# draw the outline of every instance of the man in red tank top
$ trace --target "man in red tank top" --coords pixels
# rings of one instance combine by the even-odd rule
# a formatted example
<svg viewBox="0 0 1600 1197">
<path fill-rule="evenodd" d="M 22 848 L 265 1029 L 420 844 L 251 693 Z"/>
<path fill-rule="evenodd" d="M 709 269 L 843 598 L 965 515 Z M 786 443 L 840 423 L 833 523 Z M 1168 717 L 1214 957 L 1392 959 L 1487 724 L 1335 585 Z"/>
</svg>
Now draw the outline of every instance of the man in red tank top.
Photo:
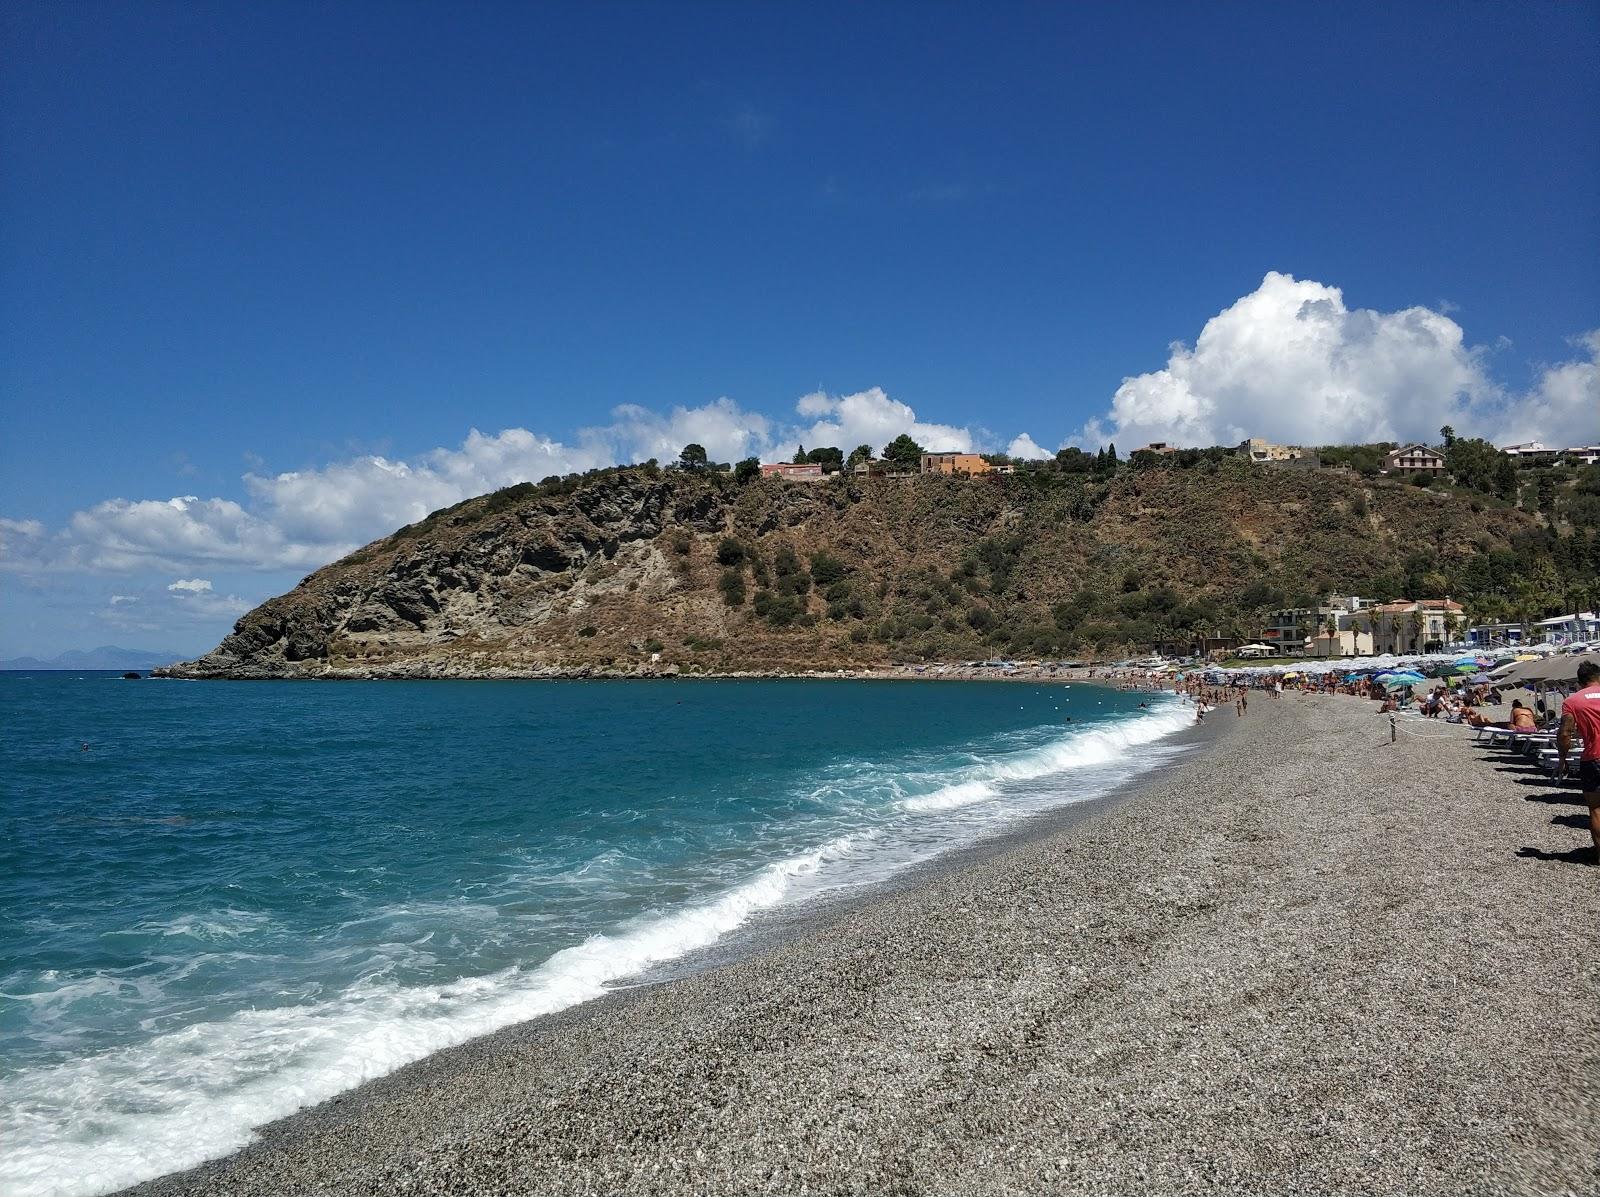
<svg viewBox="0 0 1600 1197">
<path fill-rule="evenodd" d="M 1568 773 L 1568 761 L 1574 738 L 1581 736 L 1583 743 L 1578 772 L 1585 801 L 1589 810 L 1589 826 L 1594 845 L 1595 863 L 1600 863 L 1600 665 L 1586 660 L 1579 665 L 1576 676 L 1581 689 L 1566 697 L 1562 705 L 1562 716 L 1558 738 L 1558 749 L 1563 776 Z"/>
</svg>

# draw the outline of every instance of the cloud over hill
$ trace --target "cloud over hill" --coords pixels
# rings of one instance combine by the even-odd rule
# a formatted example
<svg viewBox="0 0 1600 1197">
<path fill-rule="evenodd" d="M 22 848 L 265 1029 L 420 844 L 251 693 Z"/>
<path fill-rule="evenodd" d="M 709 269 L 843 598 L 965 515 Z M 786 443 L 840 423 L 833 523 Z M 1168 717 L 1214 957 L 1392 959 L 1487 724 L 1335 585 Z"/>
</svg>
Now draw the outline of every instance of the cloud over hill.
<svg viewBox="0 0 1600 1197">
<path fill-rule="evenodd" d="M 1463 328 L 1446 314 L 1417 306 L 1390 313 L 1347 307 L 1340 288 L 1271 271 L 1258 288 L 1207 321 L 1193 345 L 1174 344 L 1164 368 L 1125 379 L 1113 395 L 1109 411 L 1087 423 L 1071 441 L 1093 447 L 1114 439 L 1127 449 L 1155 439 L 1189 445 L 1234 444 L 1252 435 L 1300 445 L 1436 438 L 1441 425 L 1499 441 L 1535 438 L 1562 442 L 1600 432 L 1599 332 L 1578 339 L 1587 358 L 1545 369 L 1530 394 L 1508 393 L 1488 375 L 1486 349 L 1468 345 Z"/>
</svg>

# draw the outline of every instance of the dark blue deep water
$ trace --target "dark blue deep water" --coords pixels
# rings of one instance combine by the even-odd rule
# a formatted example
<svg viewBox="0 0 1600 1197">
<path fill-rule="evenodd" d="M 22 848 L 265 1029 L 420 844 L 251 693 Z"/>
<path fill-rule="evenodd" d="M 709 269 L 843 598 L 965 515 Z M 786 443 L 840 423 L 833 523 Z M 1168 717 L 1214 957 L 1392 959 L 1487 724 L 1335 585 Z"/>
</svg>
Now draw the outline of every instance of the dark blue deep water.
<svg viewBox="0 0 1600 1197">
<path fill-rule="evenodd" d="M 1044 809 L 1095 795 L 1174 750 L 1160 741 L 1191 718 L 1170 698 L 1140 711 L 1141 697 L 1091 686 L 833 681 L 299 683 L 133 682 L 97 673 L 0 673 L 0 1193 L 97 1193 L 223 1154 L 247 1142 L 252 1128 L 466 1038 L 595 997 L 611 984 L 713 942 L 766 910 L 838 888 L 868 884 Z"/>
</svg>

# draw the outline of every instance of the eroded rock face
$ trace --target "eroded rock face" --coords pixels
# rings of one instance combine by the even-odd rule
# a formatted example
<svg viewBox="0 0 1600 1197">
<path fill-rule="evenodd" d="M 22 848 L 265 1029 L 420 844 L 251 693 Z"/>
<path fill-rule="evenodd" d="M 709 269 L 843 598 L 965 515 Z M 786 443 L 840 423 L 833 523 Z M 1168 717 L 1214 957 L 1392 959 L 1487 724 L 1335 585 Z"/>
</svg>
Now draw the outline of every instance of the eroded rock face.
<svg viewBox="0 0 1600 1197">
<path fill-rule="evenodd" d="M 581 612 L 590 600 L 554 601 L 567 591 L 654 596 L 674 586 L 673 575 L 645 557 L 629 558 L 604 580 L 586 573 L 594 565 L 616 561 L 624 546 L 655 540 L 669 527 L 707 536 L 726 529 L 729 509 L 723 493 L 700 480 L 640 471 L 598 478 L 569 495 L 531 496 L 507 508 L 486 513 L 484 500 L 474 500 L 412 526 L 308 577 L 294 590 L 246 614 L 212 654 L 168 669 L 171 676 L 205 677 L 342 676 L 470 676 L 508 667 L 526 673 L 569 669 L 548 664 L 551 650 L 570 638 L 571 629 L 554 629 L 543 643 L 538 628 L 566 610 Z M 489 647 L 473 658 L 459 643 Z M 519 633 L 519 661 L 507 640 Z"/>
</svg>

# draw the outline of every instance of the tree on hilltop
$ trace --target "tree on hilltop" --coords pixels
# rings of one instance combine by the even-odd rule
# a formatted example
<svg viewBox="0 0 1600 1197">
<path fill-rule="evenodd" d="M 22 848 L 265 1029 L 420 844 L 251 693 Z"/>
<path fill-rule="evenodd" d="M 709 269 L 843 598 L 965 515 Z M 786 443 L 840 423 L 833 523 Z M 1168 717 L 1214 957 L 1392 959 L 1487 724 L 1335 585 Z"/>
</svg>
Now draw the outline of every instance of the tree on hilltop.
<svg viewBox="0 0 1600 1197">
<path fill-rule="evenodd" d="M 1059 470 L 1066 473 L 1088 473 L 1096 460 L 1079 448 L 1074 446 L 1061 449 L 1055 456 L 1055 461 Z"/>
<path fill-rule="evenodd" d="M 859 464 L 870 461 L 872 457 L 872 450 L 870 445 L 862 444 L 853 449 L 847 458 L 846 467 L 853 470 Z"/>
<path fill-rule="evenodd" d="M 689 443 L 680 451 L 679 459 L 684 469 L 699 469 L 704 468 L 708 460 L 707 450 L 699 443 Z"/>
<path fill-rule="evenodd" d="M 902 433 L 883 448 L 881 456 L 883 460 L 891 465 L 911 469 L 920 469 L 924 448 L 907 434 Z"/>
</svg>

